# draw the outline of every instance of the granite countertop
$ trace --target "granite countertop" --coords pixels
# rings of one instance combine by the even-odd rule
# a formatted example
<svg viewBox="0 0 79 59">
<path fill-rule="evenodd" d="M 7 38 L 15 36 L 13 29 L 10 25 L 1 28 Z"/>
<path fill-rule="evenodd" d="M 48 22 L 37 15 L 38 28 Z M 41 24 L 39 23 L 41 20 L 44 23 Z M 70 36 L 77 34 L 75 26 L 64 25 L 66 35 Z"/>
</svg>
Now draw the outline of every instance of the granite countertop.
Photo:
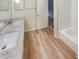
<svg viewBox="0 0 79 59">
<path fill-rule="evenodd" d="M 1 53 L 11 48 L 15 47 L 19 36 L 20 36 L 19 31 L 20 33 L 22 21 L 21 23 L 22 20 L 18 19 L 20 20 L 14 20 L 12 24 L 8 24 L 2 32 L 0 32 L 4 35 L 0 38 L 0 51 Z"/>
</svg>

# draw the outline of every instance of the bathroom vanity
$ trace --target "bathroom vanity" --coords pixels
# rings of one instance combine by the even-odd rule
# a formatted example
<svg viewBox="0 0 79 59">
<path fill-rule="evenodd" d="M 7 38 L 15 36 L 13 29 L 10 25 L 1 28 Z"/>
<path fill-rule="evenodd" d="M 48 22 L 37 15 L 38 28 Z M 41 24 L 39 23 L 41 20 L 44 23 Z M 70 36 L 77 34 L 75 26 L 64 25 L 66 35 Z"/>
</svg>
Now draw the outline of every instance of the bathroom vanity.
<svg viewBox="0 0 79 59">
<path fill-rule="evenodd" d="M 1 36 L 3 37 L 0 37 L 0 59 L 23 59 L 23 47 L 24 33 L 24 18 L 16 18 L 14 19 L 13 19 L 12 23 L 7 25 L 3 30 L 2 33 L 5 33 Z"/>
</svg>

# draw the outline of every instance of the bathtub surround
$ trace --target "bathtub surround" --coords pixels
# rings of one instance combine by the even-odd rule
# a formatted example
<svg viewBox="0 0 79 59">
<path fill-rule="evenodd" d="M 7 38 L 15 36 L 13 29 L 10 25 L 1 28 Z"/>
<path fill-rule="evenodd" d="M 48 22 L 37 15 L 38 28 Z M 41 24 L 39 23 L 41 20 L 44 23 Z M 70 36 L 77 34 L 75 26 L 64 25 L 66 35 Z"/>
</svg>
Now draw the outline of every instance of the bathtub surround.
<svg viewBox="0 0 79 59">
<path fill-rule="evenodd" d="M 66 44 L 67 45 L 77 54 L 78 54 L 78 48 L 77 50 L 78 46 L 78 38 L 76 33 L 73 29 L 72 31 L 72 28 L 67 28 L 69 29 L 64 29 L 64 30 L 60 32 L 61 38 L 62 40 L 63 38 L 63 40 Z"/>
<path fill-rule="evenodd" d="M 19 19 L 16 18 L 16 19 L 14 19 L 14 21 L 13 21 L 12 25 L 10 24 L 8 25 L 10 28 L 7 27 L 4 29 L 4 31 L 3 31 L 4 32 L 4 31 L 8 31 L 9 29 L 11 29 L 12 26 L 14 28 L 14 32 L 7 33 L 1 38 L 0 42 L 1 44 L 0 44 L 0 59 L 22 59 L 23 58 L 23 40 L 24 40 L 24 18 L 19 18 Z M 2 48 L 4 48 L 3 50 Z M 6 44 L 3 44 L 6 43 Z M 17 30 L 15 31 L 15 30 Z M 5 46 L 7 46 L 5 47 Z M 1 48 L 1 47 L 3 47 Z M 9 25 L 10 25 L 10 26 Z M 10 26 L 11 26 L 11 27 Z M 15 39 L 15 40 L 14 39 Z M 1 42 L 2 42 L 2 43 Z"/>
<path fill-rule="evenodd" d="M 71 27 L 73 28 L 77 35 L 78 35 L 78 0 L 74 1 L 76 0 L 72 0 L 71 5 L 71 10 L 72 8 L 71 13 Z"/>
<path fill-rule="evenodd" d="M 79 12 L 77 11 L 78 9 L 77 9 L 77 5 L 78 3 L 77 2 L 78 0 L 59 0 L 57 1 L 57 6 L 55 5 L 56 6 L 55 8 L 55 10 L 57 10 L 57 15 L 55 14 L 55 19 L 56 19 L 55 23 L 59 24 L 57 26 L 56 25 L 54 27 L 55 28 L 55 36 L 58 36 L 58 38 L 61 38 L 77 54 L 78 53 L 78 44 L 77 41 L 78 41 L 78 33 L 77 33 L 78 32 L 78 26 L 77 25 L 79 24 L 77 22 L 78 21 L 78 14 L 77 13 Z M 74 46 L 71 46 L 74 45 Z M 57 7 L 57 9 L 56 8 Z M 56 18 L 56 17 L 58 17 Z M 67 33 L 67 32 L 69 32 Z M 75 46 L 75 45 L 77 45 Z M 57 21 L 57 22 L 56 21 Z M 71 43 L 72 42 L 72 43 Z"/>
</svg>

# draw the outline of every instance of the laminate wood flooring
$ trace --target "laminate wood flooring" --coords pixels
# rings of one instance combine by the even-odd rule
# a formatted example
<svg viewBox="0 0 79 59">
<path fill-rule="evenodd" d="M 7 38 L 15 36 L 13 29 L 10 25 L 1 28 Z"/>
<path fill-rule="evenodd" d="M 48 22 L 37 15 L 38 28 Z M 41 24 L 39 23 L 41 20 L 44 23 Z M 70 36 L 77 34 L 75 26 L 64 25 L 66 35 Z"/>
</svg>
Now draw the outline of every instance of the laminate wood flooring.
<svg viewBox="0 0 79 59">
<path fill-rule="evenodd" d="M 54 34 L 53 29 L 52 31 L 49 27 L 47 28 L 46 28 L 34 31 L 26 32 L 25 31 L 24 45 L 24 59 L 77 59 L 76 56 L 76 54 L 69 48 L 63 43 L 64 42 L 59 39 L 56 39 L 54 36 Z"/>
</svg>

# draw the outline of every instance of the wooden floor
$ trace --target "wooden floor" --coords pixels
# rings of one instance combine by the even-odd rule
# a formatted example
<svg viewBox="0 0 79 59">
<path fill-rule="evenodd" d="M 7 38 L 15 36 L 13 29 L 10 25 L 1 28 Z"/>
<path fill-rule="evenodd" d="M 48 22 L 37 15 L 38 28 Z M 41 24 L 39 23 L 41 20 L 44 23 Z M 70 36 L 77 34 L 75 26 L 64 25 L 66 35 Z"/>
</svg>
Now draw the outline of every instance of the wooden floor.
<svg viewBox="0 0 79 59">
<path fill-rule="evenodd" d="M 55 39 L 53 34 L 53 30 L 49 29 L 51 28 L 46 28 L 44 29 L 43 29 L 35 31 L 27 32 L 25 33 L 24 46 L 24 59 L 78 59 L 74 56 L 76 56 L 75 53 L 70 50 L 61 40 L 57 39 Z"/>
</svg>

